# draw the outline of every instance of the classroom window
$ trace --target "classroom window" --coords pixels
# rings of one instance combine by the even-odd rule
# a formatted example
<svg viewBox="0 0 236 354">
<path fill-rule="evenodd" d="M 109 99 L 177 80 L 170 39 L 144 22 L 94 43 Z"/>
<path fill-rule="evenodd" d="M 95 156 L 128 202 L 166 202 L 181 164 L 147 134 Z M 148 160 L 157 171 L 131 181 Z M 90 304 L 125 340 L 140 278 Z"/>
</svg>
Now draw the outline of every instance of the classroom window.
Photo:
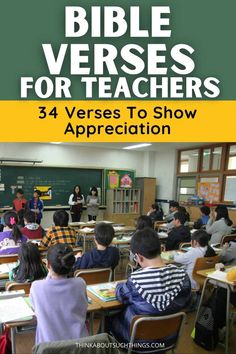
<svg viewBox="0 0 236 354">
<path fill-rule="evenodd" d="M 200 182 L 217 183 L 219 180 L 219 178 L 217 177 L 202 177 L 201 179 L 200 177 Z"/>
<path fill-rule="evenodd" d="M 221 165 L 222 148 L 223 147 L 215 147 L 212 152 L 213 157 L 212 158 L 212 170 L 219 170 Z"/>
<path fill-rule="evenodd" d="M 231 145 L 229 151 L 228 168 L 228 170 L 233 170 L 235 169 L 236 171 L 236 145 Z"/>
<path fill-rule="evenodd" d="M 194 177 L 183 178 L 185 177 L 181 178 L 178 178 L 178 191 L 177 200 L 181 201 L 182 202 L 187 202 L 188 198 L 189 198 L 195 194 L 196 190 L 196 178 Z"/>
<path fill-rule="evenodd" d="M 207 148 L 208 149 L 203 149 L 202 162 L 202 169 L 203 171 L 207 171 L 210 170 L 211 153 L 211 149 Z"/>
<path fill-rule="evenodd" d="M 225 183 L 224 201 L 228 201 L 236 203 L 236 176 L 226 176 Z"/>
<path fill-rule="evenodd" d="M 181 151 L 180 158 L 180 172 L 183 173 L 192 172 L 196 172 L 198 168 L 198 162 L 199 154 L 199 150 L 195 149 L 196 150 Z"/>
</svg>

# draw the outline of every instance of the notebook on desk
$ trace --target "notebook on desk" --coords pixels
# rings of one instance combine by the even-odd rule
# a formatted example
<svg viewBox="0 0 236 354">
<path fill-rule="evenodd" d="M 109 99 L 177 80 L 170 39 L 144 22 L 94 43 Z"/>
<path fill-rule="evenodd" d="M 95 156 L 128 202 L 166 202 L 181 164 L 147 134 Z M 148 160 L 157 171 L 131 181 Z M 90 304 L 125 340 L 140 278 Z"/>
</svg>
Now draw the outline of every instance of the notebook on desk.
<svg viewBox="0 0 236 354">
<path fill-rule="evenodd" d="M 0 301 L 0 323 L 5 323 L 10 322 L 21 321 L 30 320 L 34 317 L 34 313 L 31 308 L 28 304 L 23 297 L 17 297 L 15 298 L 3 300 Z"/>
<path fill-rule="evenodd" d="M 86 289 L 92 293 L 100 299 L 105 302 L 109 301 L 113 301 L 116 300 L 115 290 L 116 286 L 116 284 L 114 283 L 103 283 L 105 284 L 101 284 L 89 286 Z"/>
</svg>

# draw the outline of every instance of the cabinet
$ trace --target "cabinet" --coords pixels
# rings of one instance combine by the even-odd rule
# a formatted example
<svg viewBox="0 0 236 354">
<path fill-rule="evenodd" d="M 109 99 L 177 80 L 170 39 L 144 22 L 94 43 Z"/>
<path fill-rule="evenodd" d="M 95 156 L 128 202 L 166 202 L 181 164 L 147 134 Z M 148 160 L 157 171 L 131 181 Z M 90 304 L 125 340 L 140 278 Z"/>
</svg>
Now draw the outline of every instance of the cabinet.
<svg viewBox="0 0 236 354">
<path fill-rule="evenodd" d="M 107 189 L 106 200 L 107 208 L 105 217 L 109 220 L 111 220 L 117 223 L 122 223 L 133 226 L 135 218 L 137 218 L 140 214 L 140 189 L 136 188 L 120 188 L 116 189 Z"/>
<path fill-rule="evenodd" d="M 141 192 L 140 207 L 140 212 L 142 215 L 146 215 L 149 210 L 151 206 L 151 205 L 155 203 L 156 195 L 156 178 L 146 177 L 139 177 L 135 179 L 136 181 L 136 187 L 140 188 Z"/>
</svg>

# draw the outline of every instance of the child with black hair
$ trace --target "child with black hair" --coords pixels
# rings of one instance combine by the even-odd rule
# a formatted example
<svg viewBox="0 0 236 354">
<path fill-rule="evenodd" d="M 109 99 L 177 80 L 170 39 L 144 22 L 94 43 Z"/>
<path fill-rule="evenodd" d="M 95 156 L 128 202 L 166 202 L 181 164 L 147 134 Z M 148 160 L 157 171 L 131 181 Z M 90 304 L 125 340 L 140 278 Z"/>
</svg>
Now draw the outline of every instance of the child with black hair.
<svg viewBox="0 0 236 354">
<path fill-rule="evenodd" d="M 30 210 L 29 210 L 24 213 L 24 222 L 25 226 L 21 229 L 21 232 L 30 239 L 41 239 L 43 236 L 45 232 L 41 226 L 35 222 L 35 213 Z"/>
<path fill-rule="evenodd" d="M 100 268 L 110 268 L 114 269 L 118 265 L 119 261 L 119 251 L 116 247 L 110 246 L 114 237 L 114 228 L 109 224 L 101 222 L 96 225 L 95 230 L 95 236 L 94 240 L 96 247 L 88 251 L 84 254 L 80 253 L 78 254 L 79 258 L 77 260 L 75 264 L 75 269 Z"/>
<path fill-rule="evenodd" d="M 213 210 L 210 217 L 206 225 L 206 232 L 211 235 L 211 237 L 209 243 L 212 244 L 220 243 L 223 236 L 224 236 L 231 233 L 232 229 L 232 221 L 229 217 L 228 211 L 227 207 L 220 205 L 216 207 L 215 212 Z"/>
<path fill-rule="evenodd" d="M 210 217 L 209 214 L 210 216 L 210 208 L 207 206 L 202 206 L 201 208 L 200 206 L 201 217 L 195 222 L 194 223 L 194 229 L 199 229 L 207 224 L 208 221 Z"/>
<path fill-rule="evenodd" d="M 86 292 L 86 284 L 82 278 L 68 278 L 74 265 L 75 259 L 71 246 L 59 243 L 53 246 L 48 250 L 47 259 L 49 272 L 47 278 L 43 280 L 33 281 L 30 292 L 30 300 L 37 319 L 36 340 L 36 344 L 53 341 L 76 339 L 87 336 L 88 333 L 85 322 L 88 303 Z"/>
<path fill-rule="evenodd" d="M 24 193 L 22 189 L 17 189 L 16 192 L 16 197 L 13 201 L 13 209 L 17 214 L 20 210 L 24 209 L 23 210 L 25 209 L 27 205 L 27 201 L 24 197 Z"/>
<path fill-rule="evenodd" d="M 191 289 L 189 278 L 184 269 L 173 265 L 166 265 L 160 257 L 161 251 L 160 240 L 156 235 L 155 231 L 150 228 L 146 228 L 136 232 L 132 238 L 131 243 L 131 250 L 135 255 L 141 269 L 134 271 L 125 283 L 117 283 L 116 292 L 117 299 L 125 305 L 124 309 L 117 315 L 108 319 L 107 326 L 118 340 L 126 343 L 130 341 L 130 326 L 132 319 L 135 315 L 151 315 L 151 316 L 172 314 L 177 312 L 184 308 L 190 299 Z M 170 338 L 163 339 L 166 344 Z"/>
<path fill-rule="evenodd" d="M 70 195 L 69 200 L 70 210 L 71 214 L 72 222 L 80 222 L 81 215 L 83 210 L 83 206 L 84 202 L 85 202 L 84 197 L 81 191 L 81 187 L 79 185 L 75 185 L 73 189 L 73 193 Z"/>
<path fill-rule="evenodd" d="M 18 221 L 18 217 L 16 213 L 12 211 L 9 211 L 4 214 L 3 219 L 5 225 L 4 229 L 0 234 L 0 255 L 7 254 L 14 254 L 18 253 L 21 244 L 25 242 L 27 242 L 27 237 L 23 236 L 17 225 Z"/>
<path fill-rule="evenodd" d="M 162 221 L 163 219 L 163 211 L 160 209 L 158 204 L 156 203 L 154 204 L 152 204 L 150 209 L 147 214 L 147 215 L 151 218 L 153 225 L 155 221 Z"/>
<path fill-rule="evenodd" d="M 99 200 L 97 187 L 93 186 L 90 191 L 89 194 L 86 199 L 87 209 L 88 220 L 90 221 L 94 220 L 95 222 L 98 214 L 100 201 Z"/>
<path fill-rule="evenodd" d="M 147 215 L 142 215 L 137 219 L 136 226 L 136 230 L 141 230 L 146 227 L 154 228 L 153 227 L 153 225 L 151 217 Z"/>
<path fill-rule="evenodd" d="M 171 250 L 177 250 L 179 247 L 180 243 L 186 242 L 190 242 L 191 240 L 190 232 L 189 227 L 184 225 L 186 221 L 186 214 L 184 213 L 178 212 L 174 214 L 174 219 L 173 224 L 174 222 L 174 227 L 168 234 L 168 235 L 165 246 L 166 251 Z"/>
<path fill-rule="evenodd" d="M 34 190 L 33 197 L 32 199 L 28 201 L 27 206 L 27 208 L 34 212 L 35 216 L 35 222 L 39 224 L 41 223 L 41 220 L 43 216 L 43 210 L 44 206 L 43 202 L 40 198 L 41 194 L 40 190 L 36 190 L 38 189 Z"/>
<path fill-rule="evenodd" d="M 65 243 L 74 247 L 76 242 L 76 233 L 74 229 L 68 226 L 69 220 L 69 214 L 64 210 L 59 210 L 54 213 L 53 218 L 53 219 L 55 226 L 49 228 L 47 233 L 43 238 L 40 244 L 44 247 L 49 247 L 57 243 Z"/>
<path fill-rule="evenodd" d="M 216 255 L 215 251 L 208 245 L 209 235 L 203 230 L 198 230 L 193 233 L 191 237 L 191 243 L 192 247 L 188 252 L 180 253 L 174 255 L 174 261 L 176 262 L 184 265 L 191 281 L 191 285 L 193 289 L 198 289 L 198 285 L 194 279 L 192 278 L 192 274 L 195 262 L 197 258 L 206 257 L 212 257 Z"/>
<path fill-rule="evenodd" d="M 37 246 L 31 242 L 27 242 L 22 244 L 19 250 L 19 261 L 16 267 L 12 269 L 9 273 L 9 280 L 19 282 L 32 282 L 32 281 L 45 278 L 47 274 L 47 270 L 42 262 L 41 258 L 40 253 Z"/>
</svg>

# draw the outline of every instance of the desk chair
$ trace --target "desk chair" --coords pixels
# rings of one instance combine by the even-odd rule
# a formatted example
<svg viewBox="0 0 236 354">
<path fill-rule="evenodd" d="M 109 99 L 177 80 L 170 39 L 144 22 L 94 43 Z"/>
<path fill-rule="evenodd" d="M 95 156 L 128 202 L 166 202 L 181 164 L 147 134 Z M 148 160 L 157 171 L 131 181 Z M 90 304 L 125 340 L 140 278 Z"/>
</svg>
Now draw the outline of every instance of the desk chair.
<svg viewBox="0 0 236 354">
<path fill-rule="evenodd" d="M 17 262 L 18 260 L 18 254 L 13 254 L 9 255 L 1 255 L 0 258 L 0 264 L 11 263 Z"/>
<path fill-rule="evenodd" d="M 6 283 L 5 288 L 6 291 L 20 290 L 24 290 L 26 295 L 28 295 L 30 292 L 31 283 L 26 283 L 28 282 L 23 283 L 19 283 L 10 281 Z"/>
<path fill-rule="evenodd" d="M 84 279 L 87 285 L 91 285 L 100 283 L 109 282 L 111 281 L 112 277 L 112 269 L 110 268 L 95 268 L 93 269 L 80 269 L 75 271 L 74 273 L 74 277 L 80 277 Z"/>
<path fill-rule="evenodd" d="M 127 354 L 136 353 L 157 353 L 163 351 L 165 352 L 171 350 L 174 354 L 174 350 L 177 346 L 184 322 L 186 316 L 184 312 L 180 312 L 175 314 L 164 316 L 145 316 L 141 315 L 133 317 L 131 324 L 131 333 L 130 346 Z M 175 336 L 171 341 L 167 347 L 160 346 L 156 348 L 147 348 L 146 352 L 143 348 L 141 350 L 137 349 L 132 350 L 132 345 L 137 341 L 153 341 L 161 343 L 163 342 L 163 338 L 169 337 L 170 336 Z"/>
<path fill-rule="evenodd" d="M 221 240 L 220 247 L 223 247 L 224 244 L 229 242 L 233 240 L 236 240 L 236 234 L 231 234 L 223 236 Z"/>
<path fill-rule="evenodd" d="M 192 247 L 191 242 L 182 242 L 181 244 L 180 242 L 179 249 L 179 250 L 183 250 L 183 248 L 187 247 L 191 247 L 191 245 Z"/>
<path fill-rule="evenodd" d="M 193 279 L 198 283 L 200 288 L 196 290 L 198 290 L 198 291 L 202 289 L 204 284 L 205 279 L 201 276 L 197 274 L 197 271 L 207 269 L 214 268 L 216 263 L 217 263 L 220 261 L 220 257 L 218 254 L 217 256 L 209 257 L 204 257 L 198 258 L 196 259 L 192 274 Z"/>
</svg>

